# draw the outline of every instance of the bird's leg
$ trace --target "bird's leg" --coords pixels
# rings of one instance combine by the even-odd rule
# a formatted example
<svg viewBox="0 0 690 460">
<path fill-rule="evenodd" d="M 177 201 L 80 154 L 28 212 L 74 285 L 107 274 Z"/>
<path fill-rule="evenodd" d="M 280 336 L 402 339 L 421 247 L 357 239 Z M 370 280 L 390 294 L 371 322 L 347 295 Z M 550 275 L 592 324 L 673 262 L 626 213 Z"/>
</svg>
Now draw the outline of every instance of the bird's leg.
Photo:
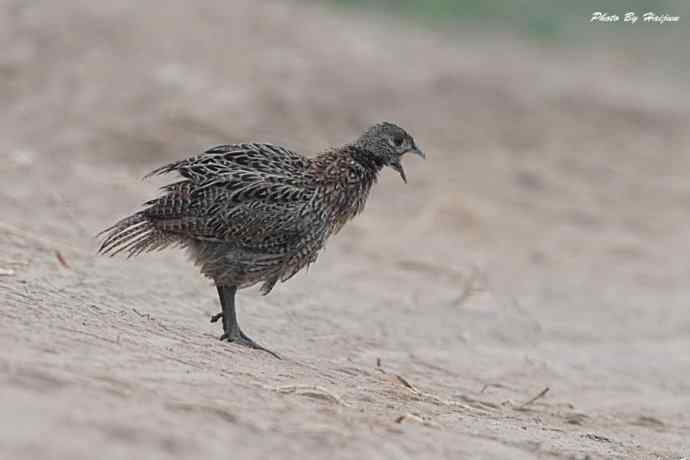
<svg viewBox="0 0 690 460">
<path fill-rule="evenodd" d="M 246 346 L 251 348 L 261 350 L 269 353 L 275 357 L 281 359 L 277 354 L 256 343 L 241 330 L 237 321 L 235 303 L 235 297 L 237 289 L 235 286 L 228 287 L 222 286 L 217 286 L 218 293 L 222 309 L 222 313 L 213 316 L 211 320 L 213 323 L 222 317 L 224 333 L 219 339 Z"/>
<path fill-rule="evenodd" d="M 218 293 L 221 306 L 221 312 L 216 314 L 212 315 L 211 319 L 211 323 L 215 323 L 216 322 L 224 316 L 223 314 L 225 302 L 225 296 L 224 291 L 222 286 L 217 285 L 217 291 Z M 233 300 L 233 305 L 234 303 L 234 298 Z"/>
</svg>

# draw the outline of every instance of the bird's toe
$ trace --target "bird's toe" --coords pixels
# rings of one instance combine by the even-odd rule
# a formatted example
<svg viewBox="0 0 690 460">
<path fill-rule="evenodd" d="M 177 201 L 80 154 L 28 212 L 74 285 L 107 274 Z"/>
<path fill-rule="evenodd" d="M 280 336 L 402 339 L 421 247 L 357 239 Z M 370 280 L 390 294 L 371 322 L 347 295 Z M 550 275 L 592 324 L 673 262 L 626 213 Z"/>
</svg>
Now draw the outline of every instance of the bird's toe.
<svg viewBox="0 0 690 460">
<path fill-rule="evenodd" d="M 240 329 L 236 332 L 230 333 L 224 333 L 220 338 L 221 341 L 226 341 L 231 343 L 266 352 L 278 359 L 282 359 L 278 354 L 260 345 L 241 331 Z"/>
</svg>

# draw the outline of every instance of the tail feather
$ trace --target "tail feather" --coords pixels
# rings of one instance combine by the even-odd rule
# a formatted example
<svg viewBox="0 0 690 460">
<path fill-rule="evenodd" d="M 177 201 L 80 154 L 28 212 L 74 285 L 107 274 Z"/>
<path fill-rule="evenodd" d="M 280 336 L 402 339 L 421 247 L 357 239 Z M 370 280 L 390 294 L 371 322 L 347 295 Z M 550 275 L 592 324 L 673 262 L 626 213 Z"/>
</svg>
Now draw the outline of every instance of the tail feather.
<svg viewBox="0 0 690 460">
<path fill-rule="evenodd" d="M 151 221 L 141 211 L 121 220 L 114 225 L 104 230 L 99 235 L 105 237 L 98 251 L 99 253 L 114 256 L 123 252 L 127 252 L 129 258 L 147 251 L 159 250 L 173 243 L 164 233 L 157 229 Z"/>
<path fill-rule="evenodd" d="M 144 176 L 143 179 L 147 179 L 156 176 L 164 175 L 170 173 L 179 169 L 183 165 L 189 162 L 189 160 L 180 160 L 167 164 L 155 169 Z"/>
</svg>

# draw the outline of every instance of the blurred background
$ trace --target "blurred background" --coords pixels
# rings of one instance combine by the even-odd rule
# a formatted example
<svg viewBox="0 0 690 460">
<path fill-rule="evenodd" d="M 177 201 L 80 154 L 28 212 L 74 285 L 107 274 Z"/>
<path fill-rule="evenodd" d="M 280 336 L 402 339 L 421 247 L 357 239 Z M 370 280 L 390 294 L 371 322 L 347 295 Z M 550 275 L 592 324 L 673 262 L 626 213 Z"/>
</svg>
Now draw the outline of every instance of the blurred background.
<svg viewBox="0 0 690 460">
<path fill-rule="evenodd" d="M 494 35 L 511 36 L 553 46 L 583 47 L 601 45 L 600 40 L 605 40 L 604 46 L 626 47 L 626 43 L 634 42 L 634 46 L 629 46 L 626 55 L 635 50 L 653 50 L 665 57 L 674 57 L 675 51 L 659 49 L 665 45 L 674 45 L 674 40 L 682 40 L 687 32 L 681 21 L 674 27 L 661 32 L 655 28 L 631 29 L 627 26 L 633 24 L 623 24 L 625 14 L 632 11 L 638 18 L 637 25 L 644 21 L 643 14 L 651 11 L 657 16 L 665 15 L 683 17 L 688 13 L 688 4 L 678 0 L 623 1 L 617 0 L 585 0 L 573 4 L 543 0 L 520 0 L 516 1 L 494 0 L 485 1 L 473 0 L 432 0 L 428 1 L 410 0 L 332 0 L 335 4 L 350 8 L 360 8 L 381 16 L 395 16 L 432 27 L 445 27 L 456 31 L 487 36 Z M 609 16 L 617 15 L 620 19 L 614 29 L 591 26 L 589 21 L 595 12 L 605 13 Z"/>
<path fill-rule="evenodd" d="M 540 445 L 551 452 L 631 457 L 636 442 L 646 454 L 675 455 L 687 447 L 690 369 L 690 285 L 690 90 L 690 1 L 345 0 L 67 1 L 0 1 L 0 253 L 0 295 L 7 295 L 0 328 L 7 393 L 25 414 L 26 426 L 41 422 L 46 430 L 56 430 L 81 407 L 86 421 L 118 426 L 100 377 L 107 371 L 131 387 L 183 399 L 221 399 L 240 414 L 246 397 L 264 420 L 258 429 L 232 428 L 246 439 L 272 432 L 271 448 L 280 449 L 283 442 L 330 448 L 344 440 L 305 435 L 303 410 L 253 384 L 291 384 L 292 369 L 276 372 L 242 353 L 209 362 L 197 346 L 212 347 L 206 314 L 218 308 L 207 282 L 196 275 L 183 256 L 172 252 L 128 262 L 95 258 L 96 233 L 149 198 L 161 183 L 138 181 L 152 168 L 223 143 L 254 141 L 278 143 L 307 154 L 351 141 L 370 125 L 383 120 L 396 121 L 413 135 L 428 159 L 406 158 L 407 186 L 391 171 L 384 172 L 363 213 L 335 238 L 307 276 L 299 276 L 267 298 L 248 292 L 242 313 L 257 340 L 312 366 L 298 375 L 336 392 L 352 405 L 364 404 L 354 389 L 371 389 L 367 407 L 381 419 L 394 419 L 386 410 L 415 411 L 458 434 L 472 431 L 459 420 L 414 400 L 396 399 L 369 370 L 376 357 L 447 398 L 484 391 L 491 401 L 522 400 L 548 384 L 555 402 L 537 414 L 564 432 L 561 444 L 541 432 Z M 377 452 L 367 432 L 350 423 L 351 412 L 314 416 L 325 425 L 346 433 L 365 452 Z M 26 381 L 36 368 L 68 382 L 61 404 L 50 403 Z M 189 342 L 176 350 L 175 359 L 203 363 L 190 378 L 178 361 L 164 359 L 153 371 L 147 349 L 162 353 L 181 335 Z M 32 431 L 17 423 L 7 448 L 14 455 L 45 452 L 33 442 Z M 498 440 L 521 445 L 511 427 L 528 421 L 513 413 L 498 417 Z M 583 430 L 606 430 L 617 443 L 607 451 L 579 442 Z M 169 333 L 140 326 L 131 309 L 165 319 Z M 56 435 L 54 450 L 89 459 L 87 444 L 62 442 Z M 103 324 L 130 339 L 123 345 L 97 342 Z M 212 457 L 215 444 L 194 433 L 184 442 Z M 152 397 L 144 406 L 162 419 L 170 414 L 162 401 Z M 128 435 L 95 429 L 109 443 L 129 445 Z M 678 22 L 644 23 L 646 12 L 679 17 Z M 141 399 L 114 402 L 127 420 Z M 415 442 L 448 440 L 420 434 L 404 441 L 412 456 Z M 214 432 L 213 421 L 196 413 L 189 421 Z M 284 430 L 275 418 L 278 406 L 297 432 Z M 227 371 L 247 387 L 227 388 L 221 373 Z M 619 22 L 590 21 L 596 11 L 619 16 Z M 629 10 L 640 18 L 633 24 L 622 22 Z M 189 380 L 207 382 L 201 389 L 188 389 Z M 93 392 L 89 404 L 78 399 L 82 391 Z M 25 312 L 49 321 L 30 323 Z M 80 329 L 81 336 L 48 324 Z M 182 419 L 171 433 L 186 433 Z M 137 430 L 156 430 L 138 419 Z M 57 249 L 68 259 L 66 265 L 54 257 Z M 330 356 L 317 356 L 327 343 Z M 92 432 L 83 424 L 84 443 Z M 164 442 L 146 447 L 166 450 Z"/>
</svg>

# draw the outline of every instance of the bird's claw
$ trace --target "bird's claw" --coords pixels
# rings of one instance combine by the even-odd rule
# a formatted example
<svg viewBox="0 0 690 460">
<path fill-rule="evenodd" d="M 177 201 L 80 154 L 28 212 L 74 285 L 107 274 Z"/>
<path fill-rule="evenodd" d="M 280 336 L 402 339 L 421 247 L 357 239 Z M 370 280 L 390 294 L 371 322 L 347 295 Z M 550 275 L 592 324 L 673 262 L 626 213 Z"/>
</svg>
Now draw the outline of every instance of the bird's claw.
<svg viewBox="0 0 690 460">
<path fill-rule="evenodd" d="M 217 322 L 217 321 L 223 317 L 223 313 L 222 312 L 211 316 L 210 322 L 213 323 Z"/>
<path fill-rule="evenodd" d="M 260 350 L 266 352 L 270 354 L 274 357 L 278 359 L 282 359 L 278 354 L 258 344 L 250 338 L 240 330 L 229 334 L 226 332 L 219 338 L 221 341 L 225 341 L 239 345 L 245 346 L 253 349 Z"/>
</svg>

